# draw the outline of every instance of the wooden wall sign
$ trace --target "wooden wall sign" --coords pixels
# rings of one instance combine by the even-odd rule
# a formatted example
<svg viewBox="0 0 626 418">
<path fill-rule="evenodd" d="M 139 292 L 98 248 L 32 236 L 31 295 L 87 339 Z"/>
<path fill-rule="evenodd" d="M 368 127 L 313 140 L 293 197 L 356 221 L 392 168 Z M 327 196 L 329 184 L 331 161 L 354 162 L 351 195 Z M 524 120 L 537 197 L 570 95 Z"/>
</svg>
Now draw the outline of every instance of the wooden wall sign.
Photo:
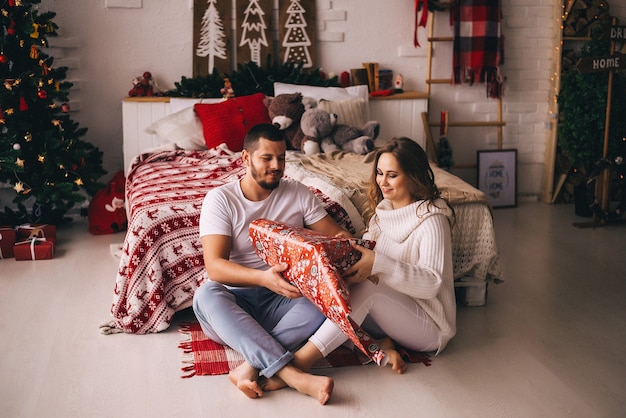
<svg viewBox="0 0 626 418">
<path fill-rule="evenodd" d="M 316 11 L 315 0 L 280 0 L 280 26 L 279 30 L 280 50 L 279 55 L 282 63 L 286 63 L 290 62 L 297 63 L 303 62 L 303 68 L 313 68 L 316 55 Z"/>
<path fill-rule="evenodd" d="M 584 74 L 585 73 L 602 72 L 626 69 L 626 56 L 620 53 L 614 53 L 613 55 L 601 57 L 586 57 L 580 58 L 576 65 L 579 71 Z"/>
<path fill-rule="evenodd" d="M 314 0 L 194 0 L 193 51 L 193 77 L 210 74 L 214 69 L 223 74 L 236 69 L 237 63 L 254 62 L 261 67 L 265 66 L 269 54 L 274 64 L 295 63 L 303 62 L 303 68 L 313 68 L 316 57 L 316 5 Z M 276 3 L 279 10 L 274 9 Z M 233 19 L 233 9 L 236 13 Z"/>
<path fill-rule="evenodd" d="M 231 0 L 194 0 L 193 37 L 193 77 L 202 76 L 213 73 L 214 67 L 221 73 L 230 72 L 233 67 L 232 40 L 232 13 Z"/>
</svg>

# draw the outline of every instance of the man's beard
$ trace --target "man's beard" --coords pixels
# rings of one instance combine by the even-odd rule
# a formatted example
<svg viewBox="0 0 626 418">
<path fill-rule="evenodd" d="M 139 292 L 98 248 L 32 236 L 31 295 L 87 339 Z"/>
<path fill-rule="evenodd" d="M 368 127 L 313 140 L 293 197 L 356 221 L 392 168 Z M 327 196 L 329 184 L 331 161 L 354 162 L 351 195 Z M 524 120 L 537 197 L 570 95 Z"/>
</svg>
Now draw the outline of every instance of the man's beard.
<svg viewBox="0 0 626 418">
<path fill-rule="evenodd" d="M 280 180 L 280 177 L 282 177 L 282 171 L 280 170 L 276 170 L 276 172 L 281 173 L 281 175 L 276 181 L 270 182 L 261 179 L 262 176 L 261 176 L 256 168 L 252 162 L 251 161 L 251 166 L 252 170 L 251 171 L 252 177 L 256 180 L 258 185 L 267 190 L 273 190 L 277 188 L 279 184 Z"/>
</svg>

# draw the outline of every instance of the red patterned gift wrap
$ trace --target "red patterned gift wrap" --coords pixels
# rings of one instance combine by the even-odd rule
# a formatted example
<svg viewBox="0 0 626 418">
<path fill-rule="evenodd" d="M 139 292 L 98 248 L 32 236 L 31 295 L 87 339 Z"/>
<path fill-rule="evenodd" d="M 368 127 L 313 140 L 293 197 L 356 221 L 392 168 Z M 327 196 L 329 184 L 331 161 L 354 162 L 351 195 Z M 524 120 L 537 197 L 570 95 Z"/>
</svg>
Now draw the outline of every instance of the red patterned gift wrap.
<svg viewBox="0 0 626 418">
<path fill-rule="evenodd" d="M 17 234 L 16 241 L 23 241 L 28 240 L 32 238 L 42 238 L 53 243 L 56 243 L 56 228 L 54 225 L 44 224 L 25 224 L 21 225 L 16 228 Z"/>
<path fill-rule="evenodd" d="M 0 226 L 0 259 L 7 258 L 12 258 L 14 253 L 13 249 L 15 242 L 16 238 L 16 234 L 15 230 L 11 227 Z"/>
<path fill-rule="evenodd" d="M 43 238 L 32 238 L 28 240 L 19 242 L 14 245 L 14 255 L 16 260 L 33 260 L 52 259 L 54 252 L 54 242 Z"/>
<path fill-rule="evenodd" d="M 250 236 L 256 252 L 269 266 L 285 263 L 290 267 L 282 273 L 286 280 L 293 284 L 329 319 L 335 323 L 362 352 L 380 365 L 384 358 L 384 354 L 374 340 L 357 324 L 350 317 L 349 289 L 340 275 L 360 259 L 361 254 L 352 248 L 351 242 L 357 242 L 364 247 L 372 249 L 376 243 L 372 241 L 349 238 L 330 237 L 311 230 L 265 219 L 257 219 L 250 224 Z"/>
</svg>

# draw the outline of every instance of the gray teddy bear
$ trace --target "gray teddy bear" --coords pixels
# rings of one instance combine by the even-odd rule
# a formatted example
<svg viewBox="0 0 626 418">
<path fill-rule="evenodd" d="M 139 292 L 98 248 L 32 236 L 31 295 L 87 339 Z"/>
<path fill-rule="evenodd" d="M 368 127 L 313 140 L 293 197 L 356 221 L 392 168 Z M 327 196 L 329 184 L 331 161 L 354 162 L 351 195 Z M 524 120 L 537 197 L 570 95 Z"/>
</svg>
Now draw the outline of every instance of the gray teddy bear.
<svg viewBox="0 0 626 418">
<path fill-rule="evenodd" d="M 313 108 L 305 111 L 301 118 L 300 127 L 305 136 L 302 142 L 302 151 L 306 154 L 310 154 L 322 152 L 330 152 L 336 150 L 341 150 L 355 153 L 363 155 L 368 153 L 374 149 L 374 141 L 378 136 L 380 129 L 379 123 L 375 121 L 369 121 L 360 129 L 337 123 L 338 116 L 318 108 Z"/>
</svg>

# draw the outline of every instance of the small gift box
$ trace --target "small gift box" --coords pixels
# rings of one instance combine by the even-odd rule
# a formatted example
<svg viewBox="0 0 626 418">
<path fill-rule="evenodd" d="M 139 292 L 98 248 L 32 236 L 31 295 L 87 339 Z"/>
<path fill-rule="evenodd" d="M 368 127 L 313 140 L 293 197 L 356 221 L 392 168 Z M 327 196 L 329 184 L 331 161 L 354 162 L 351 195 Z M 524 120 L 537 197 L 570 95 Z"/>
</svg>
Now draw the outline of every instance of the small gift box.
<svg viewBox="0 0 626 418">
<path fill-rule="evenodd" d="M 16 228 L 17 235 L 16 237 L 16 241 L 23 241 L 28 240 L 32 238 L 43 238 L 56 244 L 56 228 L 54 225 L 44 224 L 23 224 Z"/>
<path fill-rule="evenodd" d="M 311 230 L 264 219 L 257 219 L 250 224 L 249 232 L 255 251 L 270 267 L 280 263 L 285 263 L 290 267 L 282 273 L 286 280 L 294 285 L 329 319 L 335 323 L 358 348 L 378 364 L 383 360 L 384 354 L 373 339 L 354 322 L 350 316 L 349 289 L 340 275 L 360 259 L 361 253 L 352 247 L 352 242 L 357 242 L 364 247 L 372 249 L 376 243 L 372 241 L 349 238 L 330 237 Z"/>
<path fill-rule="evenodd" d="M 16 260 L 33 260 L 52 259 L 54 252 L 54 242 L 43 238 L 32 238 L 28 240 L 17 242 L 14 246 L 14 255 Z"/>
<path fill-rule="evenodd" d="M 11 227 L 0 226 L 0 259 L 7 258 L 12 258 L 14 253 L 13 249 L 16 239 L 16 234 L 15 230 Z"/>
</svg>

